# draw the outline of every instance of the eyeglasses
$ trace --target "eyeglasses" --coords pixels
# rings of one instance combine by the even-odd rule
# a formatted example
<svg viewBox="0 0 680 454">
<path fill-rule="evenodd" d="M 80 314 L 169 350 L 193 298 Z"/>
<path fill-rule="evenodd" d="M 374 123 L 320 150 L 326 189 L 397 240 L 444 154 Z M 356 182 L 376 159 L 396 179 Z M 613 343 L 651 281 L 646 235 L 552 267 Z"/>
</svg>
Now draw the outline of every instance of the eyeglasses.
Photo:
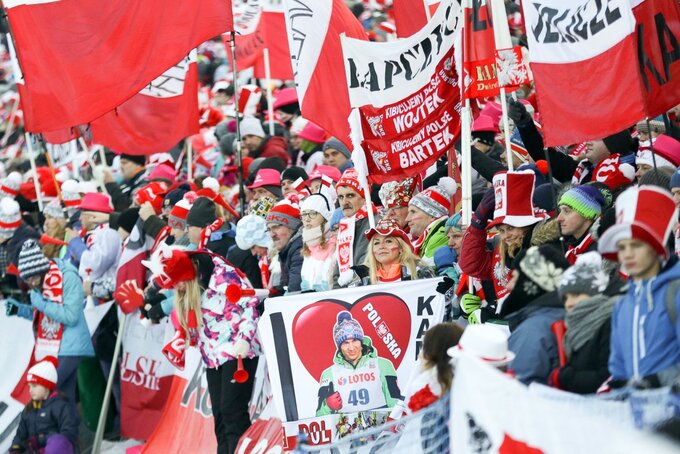
<svg viewBox="0 0 680 454">
<path fill-rule="evenodd" d="M 311 220 L 317 218 L 315 217 L 319 216 L 319 213 L 315 211 L 304 211 L 303 213 L 302 211 L 300 216 L 303 221 L 306 218 Z"/>
</svg>

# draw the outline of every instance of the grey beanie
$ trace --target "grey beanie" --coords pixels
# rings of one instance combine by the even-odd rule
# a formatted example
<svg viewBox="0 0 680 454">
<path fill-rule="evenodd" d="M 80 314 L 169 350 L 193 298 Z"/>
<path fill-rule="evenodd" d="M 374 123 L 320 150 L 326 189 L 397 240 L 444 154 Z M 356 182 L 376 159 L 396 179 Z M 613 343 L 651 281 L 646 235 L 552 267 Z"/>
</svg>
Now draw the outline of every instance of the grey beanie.
<svg viewBox="0 0 680 454">
<path fill-rule="evenodd" d="M 337 150 L 349 159 L 351 159 L 351 152 L 341 141 L 334 137 L 329 138 L 323 145 L 322 150 L 324 151 L 329 148 L 332 148 Z"/>
</svg>

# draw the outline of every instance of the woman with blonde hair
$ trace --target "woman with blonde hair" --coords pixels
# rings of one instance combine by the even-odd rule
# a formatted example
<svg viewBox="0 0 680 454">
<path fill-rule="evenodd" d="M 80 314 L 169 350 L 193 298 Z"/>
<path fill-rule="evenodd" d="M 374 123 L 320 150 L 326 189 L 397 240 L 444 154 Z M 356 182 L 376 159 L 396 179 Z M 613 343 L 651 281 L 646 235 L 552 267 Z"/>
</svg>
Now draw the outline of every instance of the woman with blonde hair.
<svg viewBox="0 0 680 454">
<path fill-rule="evenodd" d="M 369 241 L 369 249 L 364 264 L 367 269 L 363 276 L 359 273 L 363 284 L 376 284 L 434 277 L 434 273 L 432 269 L 424 265 L 415 253 L 407 235 L 393 219 L 381 219 L 375 227 L 364 233 Z"/>
<path fill-rule="evenodd" d="M 178 331 L 174 339 L 162 350 L 173 363 L 181 366 L 186 346 L 195 345 L 199 348 L 205 366 L 219 453 L 234 453 L 240 437 L 250 425 L 248 410 L 258 358 L 261 351 L 256 332 L 259 315 L 256 308 L 259 300 L 255 297 L 242 295 L 244 290 L 251 290 L 250 284 L 222 257 L 206 251 L 189 251 L 165 247 L 158 250 L 147 265 L 152 271 L 154 281 L 163 288 L 176 290 L 175 310 L 178 322 Z M 234 375 L 241 360 L 249 378 L 240 383 Z"/>
</svg>

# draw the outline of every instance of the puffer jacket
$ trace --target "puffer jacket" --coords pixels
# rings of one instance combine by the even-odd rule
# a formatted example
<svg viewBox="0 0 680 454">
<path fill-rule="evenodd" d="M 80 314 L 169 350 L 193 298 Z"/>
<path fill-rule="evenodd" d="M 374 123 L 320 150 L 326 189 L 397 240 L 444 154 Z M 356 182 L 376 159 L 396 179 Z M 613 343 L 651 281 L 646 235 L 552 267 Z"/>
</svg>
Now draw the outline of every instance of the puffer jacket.
<svg viewBox="0 0 680 454">
<path fill-rule="evenodd" d="M 199 331 L 199 346 L 206 368 L 217 368 L 229 360 L 237 360 L 233 347 L 237 340 L 242 339 L 250 343 L 250 349 L 246 357 L 252 358 L 261 354 L 261 347 L 256 336 L 257 324 L 259 317 L 256 307 L 259 299 L 252 297 L 244 297 L 235 304 L 228 301 L 226 297 L 227 287 L 231 284 L 236 284 L 244 288 L 248 288 L 246 282 L 242 280 L 237 271 L 221 257 L 213 256 L 212 260 L 214 267 L 206 289 L 202 294 L 201 310 L 202 314 L 202 327 Z"/>
<path fill-rule="evenodd" d="M 54 391 L 45 401 L 30 401 L 22 413 L 21 418 L 10 450 L 23 451 L 28 451 L 31 444 L 44 448 L 48 437 L 55 434 L 63 435 L 70 440 L 75 447 L 78 441 L 78 432 L 79 422 L 75 416 L 66 397 Z"/>
<path fill-rule="evenodd" d="M 651 279 L 637 282 L 630 281 L 629 290 L 615 306 L 612 316 L 611 339 L 611 351 L 609 359 L 609 369 L 614 380 L 640 379 L 680 366 L 680 318 L 673 325 L 666 306 L 666 294 L 668 286 L 672 281 L 680 279 L 680 263 L 676 258 L 672 257 L 659 275 Z M 674 298 L 677 313 L 680 314 L 680 291 Z"/>
<path fill-rule="evenodd" d="M 52 320 L 61 323 L 64 327 L 58 356 L 95 356 L 83 310 L 84 304 L 84 295 L 82 282 L 75 267 L 63 259 L 55 259 L 56 263 L 63 276 L 63 304 L 57 304 L 45 298 L 39 290 L 31 290 L 29 294 L 32 306 Z"/>
<path fill-rule="evenodd" d="M 302 278 L 301 274 L 304 258 L 301 253 L 303 244 L 302 237 L 302 228 L 299 228 L 297 232 L 291 237 L 287 245 L 280 251 L 278 256 L 281 264 L 281 281 L 280 285 L 288 287 L 286 293 L 301 292 L 301 286 Z"/>
</svg>

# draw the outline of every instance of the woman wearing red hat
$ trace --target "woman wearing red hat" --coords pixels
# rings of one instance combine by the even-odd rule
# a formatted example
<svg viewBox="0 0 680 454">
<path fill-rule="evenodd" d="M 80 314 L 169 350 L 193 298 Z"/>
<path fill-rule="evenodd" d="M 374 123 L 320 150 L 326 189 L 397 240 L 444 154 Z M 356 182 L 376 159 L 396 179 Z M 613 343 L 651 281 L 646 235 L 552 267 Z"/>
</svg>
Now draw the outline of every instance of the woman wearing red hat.
<svg viewBox="0 0 680 454">
<path fill-rule="evenodd" d="M 186 345 L 195 345 L 199 348 L 206 368 L 206 375 L 211 402 L 219 453 L 234 453 L 240 437 L 250 425 L 248 406 L 252 390 L 255 372 L 261 350 L 256 335 L 257 323 L 259 316 L 257 309 L 258 299 L 251 296 L 243 296 L 243 291 L 251 289 L 241 273 L 221 257 L 206 251 L 192 252 L 160 246 L 149 263 L 145 263 L 152 271 L 154 281 L 162 288 L 174 288 L 177 292 L 175 306 L 179 327 L 175 338 L 164 348 L 164 352 L 174 364 L 182 365 Z M 243 383 L 235 382 L 234 375 L 240 358 L 249 378 Z"/>
<path fill-rule="evenodd" d="M 397 223 L 391 219 L 381 219 L 376 226 L 365 233 L 369 243 L 369 249 L 364 263 L 366 268 L 363 273 L 359 269 L 357 273 L 362 279 L 362 284 L 375 284 L 434 277 L 432 269 L 422 264 L 419 257 L 414 253 L 413 248 L 406 233 L 398 227 Z"/>
</svg>

